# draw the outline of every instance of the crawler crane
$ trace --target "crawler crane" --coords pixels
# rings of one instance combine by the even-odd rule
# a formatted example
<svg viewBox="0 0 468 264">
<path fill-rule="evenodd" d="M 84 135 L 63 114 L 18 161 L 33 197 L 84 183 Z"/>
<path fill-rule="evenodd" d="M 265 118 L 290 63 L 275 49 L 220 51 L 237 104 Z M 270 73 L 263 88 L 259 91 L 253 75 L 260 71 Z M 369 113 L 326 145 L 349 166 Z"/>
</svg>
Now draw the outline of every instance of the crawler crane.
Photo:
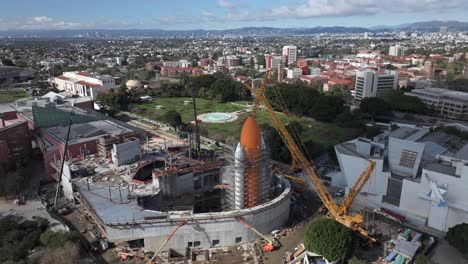
<svg viewBox="0 0 468 264">
<path fill-rule="evenodd" d="M 360 214 L 349 215 L 348 211 L 352 203 L 371 176 L 376 164 L 375 161 L 369 160 L 367 168 L 363 171 L 358 179 L 341 205 L 337 204 L 332 196 L 322 182 L 313 166 L 309 162 L 294 139 L 280 119 L 265 95 L 267 87 L 268 74 L 266 74 L 260 87 L 254 89 L 244 82 L 245 87 L 251 91 L 254 96 L 253 114 L 255 115 L 260 108 L 266 111 L 270 119 L 272 124 L 290 151 L 292 159 L 297 167 L 301 169 L 309 178 L 313 189 L 328 210 L 330 214 L 336 221 L 368 238 L 371 242 L 376 242 L 361 225 L 364 217 Z"/>
</svg>

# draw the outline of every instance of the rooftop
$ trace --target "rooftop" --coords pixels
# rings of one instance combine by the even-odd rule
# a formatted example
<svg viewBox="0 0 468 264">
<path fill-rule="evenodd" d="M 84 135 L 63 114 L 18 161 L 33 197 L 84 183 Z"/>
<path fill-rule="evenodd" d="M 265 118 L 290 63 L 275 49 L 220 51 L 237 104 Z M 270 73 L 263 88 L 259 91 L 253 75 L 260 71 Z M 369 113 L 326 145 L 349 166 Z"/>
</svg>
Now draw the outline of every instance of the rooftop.
<svg viewBox="0 0 468 264">
<path fill-rule="evenodd" d="M 468 93 L 464 92 L 456 91 L 440 88 L 426 88 L 422 89 L 415 89 L 410 92 L 404 94 L 413 95 L 424 95 L 442 97 L 453 99 L 464 100 L 468 100 Z"/>
<path fill-rule="evenodd" d="M 133 131 L 109 120 L 98 120 L 80 124 L 73 124 L 70 133 L 70 142 L 76 142 L 85 139 L 96 137 L 103 135 L 109 134 L 113 135 L 127 133 L 131 132 Z M 55 126 L 53 127 L 46 128 L 44 129 L 64 143 L 66 139 L 68 130 L 68 126 Z"/>
</svg>

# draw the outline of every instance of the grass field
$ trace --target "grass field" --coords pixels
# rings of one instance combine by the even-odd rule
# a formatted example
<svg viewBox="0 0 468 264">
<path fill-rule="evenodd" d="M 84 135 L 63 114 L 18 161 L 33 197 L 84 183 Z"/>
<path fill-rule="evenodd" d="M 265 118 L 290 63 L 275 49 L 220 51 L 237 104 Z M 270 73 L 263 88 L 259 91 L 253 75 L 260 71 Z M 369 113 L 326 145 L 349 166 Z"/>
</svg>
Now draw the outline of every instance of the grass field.
<svg viewBox="0 0 468 264">
<path fill-rule="evenodd" d="M 277 114 L 284 124 L 294 121 L 301 123 L 304 127 L 301 137 L 304 142 L 312 141 L 322 145 L 322 146 L 327 147 L 334 145 L 348 138 L 348 130 L 337 126 L 334 124 L 310 120 L 297 119 L 278 112 Z M 218 137 L 214 135 L 222 135 L 227 142 L 235 142 L 239 139 L 241 130 L 243 123 L 249 114 L 242 114 L 236 121 L 223 124 L 202 123 L 201 128 L 208 131 L 209 138 Z M 267 125 L 273 126 L 267 113 L 262 111 L 257 114 L 256 120 L 260 127 Z"/>
<path fill-rule="evenodd" d="M 304 127 L 301 137 L 304 142 L 312 141 L 326 147 L 328 147 L 348 139 L 352 136 L 352 131 L 339 127 L 332 123 L 327 123 L 311 120 L 298 119 L 281 113 L 276 113 L 284 124 L 294 121 L 301 123 Z M 156 120 L 166 112 L 170 110 L 174 110 L 180 113 L 184 122 L 193 120 L 193 104 L 183 105 L 185 100 L 191 100 L 191 98 L 158 98 L 150 102 L 137 105 L 142 108 L 147 110 L 143 113 L 137 113 Z M 250 113 L 240 114 L 237 120 L 227 123 L 200 123 L 201 132 L 206 132 L 210 138 L 224 138 L 226 142 L 231 143 L 235 142 L 239 139 L 242 126 L 245 120 Z M 213 101 L 202 99 L 196 99 L 197 109 L 197 114 L 213 112 L 231 112 L 246 109 L 243 107 L 227 103 L 218 103 Z M 262 127 L 266 125 L 272 125 L 271 120 L 266 112 L 260 111 L 257 115 L 256 119 L 258 124 Z M 156 105 L 162 105 L 165 109 L 156 110 Z M 249 102 L 237 102 L 235 103 L 245 105 Z"/>
<path fill-rule="evenodd" d="M 184 105 L 184 101 L 188 101 L 192 102 L 192 98 L 186 97 L 182 97 L 180 98 L 157 98 L 150 102 L 146 103 L 139 104 L 138 107 L 142 108 L 147 110 L 147 113 L 143 114 L 151 118 L 157 119 L 168 111 L 173 110 L 179 112 L 182 118 L 183 122 L 186 122 L 193 119 L 193 104 Z M 202 99 L 197 98 L 196 100 L 197 114 L 200 114 L 212 112 L 232 112 L 245 109 L 245 108 L 240 106 L 234 105 L 230 103 L 218 103 L 213 101 Z M 157 104 L 163 106 L 163 109 L 156 109 Z M 242 104 L 246 104 L 244 101 Z"/>
<path fill-rule="evenodd" d="M 11 102 L 15 101 L 15 100 L 27 97 L 31 96 L 25 91 L 23 90 L 10 90 L 8 91 L 4 90 L 0 90 L 0 103 Z"/>
</svg>

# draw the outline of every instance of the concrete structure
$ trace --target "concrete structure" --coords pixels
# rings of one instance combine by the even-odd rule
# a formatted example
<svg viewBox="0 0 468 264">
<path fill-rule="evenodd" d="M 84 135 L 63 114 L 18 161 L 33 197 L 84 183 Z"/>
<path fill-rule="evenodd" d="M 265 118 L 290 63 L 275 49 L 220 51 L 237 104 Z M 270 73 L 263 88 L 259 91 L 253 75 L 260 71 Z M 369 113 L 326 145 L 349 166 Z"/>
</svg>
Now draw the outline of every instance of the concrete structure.
<svg viewBox="0 0 468 264">
<path fill-rule="evenodd" d="M 384 74 L 381 74 L 375 71 L 365 70 L 361 70 L 356 73 L 355 95 L 355 99 L 360 101 L 361 100 L 368 97 L 379 97 L 386 96 L 389 90 L 397 88 L 398 82 L 398 74 L 394 71 L 388 72 Z"/>
<path fill-rule="evenodd" d="M 405 55 L 405 48 L 402 46 L 399 45 L 389 46 L 389 55 L 392 56 L 400 57 Z"/>
<path fill-rule="evenodd" d="M 180 222 L 187 221 L 175 234 L 164 249 L 172 249 L 184 254 L 186 248 L 205 248 L 236 245 L 257 238 L 256 234 L 239 222 L 237 218 L 241 217 L 261 232 L 266 234 L 283 226 L 289 217 L 291 186 L 287 180 L 278 176 L 273 177 L 270 187 L 256 185 L 257 189 L 268 193 L 260 193 L 258 197 L 266 197 L 262 202 L 245 209 L 230 209 L 226 207 L 227 192 L 234 189 L 233 183 L 237 176 L 233 173 L 237 168 L 233 162 L 225 166 L 215 159 L 200 161 L 194 160 L 177 151 L 166 152 L 161 150 L 155 152 L 152 147 L 143 147 L 143 151 L 140 159 L 127 165 L 110 162 L 101 155 L 90 155 L 82 160 L 71 162 L 66 166 L 63 181 L 65 196 L 82 203 L 96 226 L 102 239 L 112 242 L 139 241 L 143 243 L 146 250 L 153 251 L 159 248 L 167 237 Z M 241 148 L 247 158 L 263 152 L 265 146 L 261 139 L 259 128 L 252 139 L 252 121 L 248 121 L 241 137 Z M 252 176 L 262 176 L 258 168 L 245 163 L 244 172 L 246 180 Z M 259 164 L 262 171 L 269 163 Z M 260 149 L 249 148 L 253 144 Z M 250 199 L 246 192 L 246 202 Z M 267 161 L 261 157 L 258 161 Z"/>
<path fill-rule="evenodd" d="M 450 118 L 459 118 L 464 119 L 468 118 L 468 93 L 456 91 L 449 90 L 440 88 L 427 88 L 423 89 L 416 89 L 410 92 L 406 92 L 404 95 L 415 96 L 421 99 L 428 107 L 433 109 L 443 116 Z"/>
<path fill-rule="evenodd" d="M 283 59 L 281 56 L 275 55 L 271 55 L 267 54 L 266 56 L 265 54 L 266 64 L 266 69 L 269 70 L 274 70 L 278 69 L 279 66 L 282 65 L 283 61 Z"/>
<path fill-rule="evenodd" d="M 287 78 L 291 79 L 295 79 L 299 78 L 299 77 L 304 74 L 302 74 L 302 70 L 297 68 L 292 68 L 294 69 L 288 69 L 287 72 Z"/>
<path fill-rule="evenodd" d="M 114 144 L 111 150 L 112 160 L 117 166 L 126 165 L 134 162 L 140 159 L 142 153 L 140 145 L 140 140 L 136 138 L 126 138 L 123 143 L 119 144 Z"/>
<path fill-rule="evenodd" d="M 297 59 L 297 46 L 284 46 L 282 49 L 282 54 L 285 59 L 287 65 L 288 64 L 295 64 Z"/>
<path fill-rule="evenodd" d="M 358 139 L 340 144 L 335 146 L 341 172 L 332 174 L 332 185 L 343 187 L 347 190 L 354 184 L 361 172 L 366 168 L 368 158 L 377 162 L 376 168 L 371 178 L 366 185 L 356 200 L 355 205 L 379 208 L 384 207 L 406 216 L 408 220 L 418 225 L 424 225 L 445 232 L 452 226 L 468 221 L 468 193 L 462 190 L 468 183 L 468 142 L 457 137 L 438 131 L 433 132 L 428 128 L 399 124 L 400 128 L 393 131 L 387 131 L 372 140 Z"/>
<path fill-rule="evenodd" d="M 102 92 L 106 92 L 111 89 L 116 89 L 119 87 L 115 84 L 115 80 L 109 75 L 97 75 L 96 73 L 84 72 L 65 72 L 60 76 L 54 77 L 52 83 L 59 91 L 67 91 L 73 95 L 77 95 L 86 97 L 90 96 L 93 101 L 97 98 L 98 93 Z"/>
</svg>

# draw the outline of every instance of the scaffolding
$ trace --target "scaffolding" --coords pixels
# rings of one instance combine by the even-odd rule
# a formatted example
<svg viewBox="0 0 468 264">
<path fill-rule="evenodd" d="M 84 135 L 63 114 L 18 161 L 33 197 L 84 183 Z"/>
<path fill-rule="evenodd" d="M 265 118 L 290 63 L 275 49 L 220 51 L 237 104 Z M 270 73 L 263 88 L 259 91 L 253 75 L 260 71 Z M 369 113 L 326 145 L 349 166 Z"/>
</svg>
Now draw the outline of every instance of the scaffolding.
<svg viewBox="0 0 468 264">
<path fill-rule="evenodd" d="M 226 152 L 226 159 L 230 166 L 226 166 L 223 179 L 223 183 L 232 188 L 226 188 L 225 195 L 225 208 L 228 210 L 239 210 L 244 208 L 248 208 L 256 206 L 269 200 L 269 196 L 271 191 L 271 172 L 269 162 L 269 154 L 265 144 L 262 138 L 262 144 L 261 148 L 254 151 L 247 152 L 239 142 L 234 153 Z"/>
</svg>

